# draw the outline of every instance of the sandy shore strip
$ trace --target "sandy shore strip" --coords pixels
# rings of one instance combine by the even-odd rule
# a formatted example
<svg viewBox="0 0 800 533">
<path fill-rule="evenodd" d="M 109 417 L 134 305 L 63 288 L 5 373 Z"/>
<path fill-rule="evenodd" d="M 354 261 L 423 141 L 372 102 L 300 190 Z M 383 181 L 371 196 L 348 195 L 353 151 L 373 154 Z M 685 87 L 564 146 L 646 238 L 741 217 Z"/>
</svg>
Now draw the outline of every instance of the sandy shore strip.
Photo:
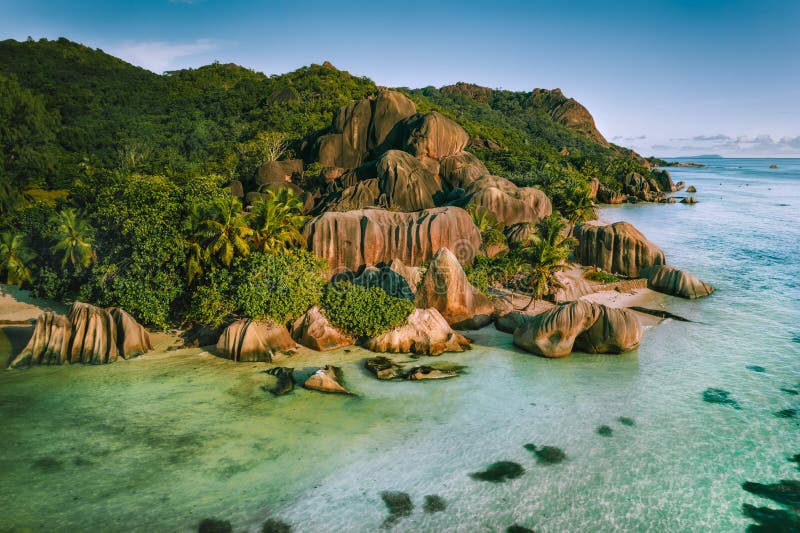
<svg viewBox="0 0 800 533">
<path fill-rule="evenodd" d="M 54 311 L 60 314 L 64 314 L 68 311 L 68 306 L 49 300 L 32 297 L 29 291 L 20 289 L 15 286 L 0 284 L 0 324 L 19 324 L 37 319 L 44 311 Z"/>
</svg>

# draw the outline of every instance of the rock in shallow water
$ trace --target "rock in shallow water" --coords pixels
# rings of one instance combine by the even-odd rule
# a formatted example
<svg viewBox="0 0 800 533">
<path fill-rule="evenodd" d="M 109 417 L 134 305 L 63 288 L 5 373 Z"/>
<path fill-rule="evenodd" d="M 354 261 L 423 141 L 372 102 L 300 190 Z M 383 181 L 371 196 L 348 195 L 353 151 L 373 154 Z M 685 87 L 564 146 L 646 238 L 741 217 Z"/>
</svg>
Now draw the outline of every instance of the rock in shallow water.
<svg viewBox="0 0 800 533">
<path fill-rule="evenodd" d="M 656 291 L 689 299 L 694 299 L 704 297 L 710 295 L 714 290 L 712 286 L 703 282 L 693 275 L 670 266 L 662 265 L 644 269 L 642 273 L 648 280 L 648 287 Z"/>
<path fill-rule="evenodd" d="M 501 461 L 492 464 L 483 471 L 472 473 L 468 475 L 473 479 L 495 483 L 499 483 L 515 479 L 523 475 L 525 471 L 523 467 L 517 463 L 509 461 Z"/>
<path fill-rule="evenodd" d="M 737 401 L 730 396 L 731 393 L 722 389 L 714 388 L 708 388 L 702 393 L 703 401 L 709 403 L 713 403 L 730 406 L 738 410 L 741 408 Z"/>
<path fill-rule="evenodd" d="M 419 355 L 438 355 L 445 352 L 460 352 L 469 348 L 471 341 L 459 333 L 453 330 L 436 308 L 416 309 L 408 316 L 405 324 L 376 337 L 366 340 L 363 345 L 367 349 L 375 352 L 388 353 L 411 353 Z"/>
<path fill-rule="evenodd" d="M 402 518 L 410 515 L 414 507 L 410 497 L 407 493 L 398 491 L 385 491 L 381 493 L 381 497 L 390 515 L 384 521 L 384 527 L 390 527 Z"/>
<path fill-rule="evenodd" d="M 558 447 L 550 446 L 542 446 L 538 447 L 533 444 L 525 444 L 523 447 L 535 455 L 539 464 L 557 464 L 566 460 L 566 453 Z"/>
<path fill-rule="evenodd" d="M 303 386 L 308 389 L 324 392 L 344 394 L 350 394 L 344 387 L 342 383 L 343 379 L 342 370 L 338 367 L 328 365 L 323 368 L 319 369 L 306 380 Z"/>
<path fill-rule="evenodd" d="M 440 496 L 436 495 L 426 495 L 424 498 L 423 508 L 424 512 L 430 514 L 446 510 L 446 503 L 444 499 Z"/>
<path fill-rule="evenodd" d="M 294 379 L 293 375 L 294 369 L 287 367 L 276 367 L 266 370 L 266 373 L 276 378 L 276 383 L 273 387 L 269 388 L 269 391 L 276 396 L 286 394 L 292 391 L 294 387 Z"/>
</svg>

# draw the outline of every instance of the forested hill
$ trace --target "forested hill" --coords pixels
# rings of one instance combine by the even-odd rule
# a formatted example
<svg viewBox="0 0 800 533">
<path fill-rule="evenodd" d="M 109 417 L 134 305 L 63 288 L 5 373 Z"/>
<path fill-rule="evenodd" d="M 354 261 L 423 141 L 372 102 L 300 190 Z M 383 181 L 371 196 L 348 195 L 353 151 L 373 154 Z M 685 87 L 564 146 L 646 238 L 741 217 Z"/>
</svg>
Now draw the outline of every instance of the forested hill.
<svg viewBox="0 0 800 533">
<path fill-rule="evenodd" d="M 87 167 L 166 175 L 218 174 L 230 179 L 250 180 L 258 163 L 243 155 L 242 146 L 262 132 L 286 133 L 296 154 L 302 138 L 329 125 L 335 109 L 378 90 L 373 81 L 324 65 L 311 65 L 283 75 L 268 76 L 233 64 L 216 64 L 158 75 L 97 50 L 62 38 L 55 41 L 0 41 L 0 154 L 5 182 L 19 188 L 68 189 Z M 523 180 L 547 168 L 577 170 L 613 185 L 615 175 L 641 165 L 644 160 L 628 150 L 606 143 L 585 107 L 557 91 L 509 92 L 460 83 L 444 88 L 404 89 L 421 111 L 437 110 L 462 124 L 473 138 L 468 148 L 484 160 L 492 171 Z"/>
</svg>

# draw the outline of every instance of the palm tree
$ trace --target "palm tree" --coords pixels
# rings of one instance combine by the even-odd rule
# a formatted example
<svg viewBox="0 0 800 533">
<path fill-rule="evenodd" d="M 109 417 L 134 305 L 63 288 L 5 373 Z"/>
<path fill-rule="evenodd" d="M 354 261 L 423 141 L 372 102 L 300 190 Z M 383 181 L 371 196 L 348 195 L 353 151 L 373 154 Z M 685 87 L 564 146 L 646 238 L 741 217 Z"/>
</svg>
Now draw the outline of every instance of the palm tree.
<svg viewBox="0 0 800 533">
<path fill-rule="evenodd" d="M 571 249 L 576 243 L 574 238 L 561 236 L 565 227 L 565 223 L 558 214 L 553 214 L 541 220 L 537 225 L 537 234 L 533 236 L 527 244 L 521 248 L 520 253 L 529 261 L 525 268 L 526 284 L 531 293 L 531 299 L 524 309 L 528 310 L 533 308 L 536 299 L 540 298 L 561 286 L 556 275 L 569 255 Z"/>
<path fill-rule="evenodd" d="M 66 267 L 67 263 L 71 263 L 77 271 L 90 266 L 92 262 L 96 260 L 96 255 L 93 249 L 93 240 L 91 229 L 85 221 L 78 217 L 74 209 L 68 208 L 59 212 L 55 217 L 57 228 L 58 241 L 54 247 L 54 251 L 64 251 L 62 266 Z"/>
<path fill-rule="evenodd" d="M 25 245 L 23 235 L 18 233 L 14 234 L 9 232 L 0 233 L 0 270 L 6 271 L 6 283 L 20 285 L 25 281 L 29 282 L 33 279 L 31 272 L 27 265 L 36 255 Z"/>
<path fill-rule="evenodd" d="M 184 235 L 189 235 L 189 238 L 185 240 L 181 237 L 177 238 L 176 243 L 184 248 L 186 255 L 187 282 L 190 286 L 196 277 L 202 275 L 203 271 L 203 248 L 201 242 L 202 238 L 200 232 L 203 222 L 203 213 L 201 207 L 196 203 L 191 205 L 188 215 L 184 220 L 183 225 Z"/>
<path fill-rule="evenodd" d="M 204 259 L 216 257 L 222 265 L 229 267 L 236 255 L 245 256 L 249 255 L 250 249 L 248 240 L 253 234 L 253 230 L 247 225 L 246 216 L 242 211 L 242 205 L 238 198 L 232 196 L 228 196 L 217 200 L 212 205 L 209 214 L 210 218 L 205 219 L 201 224 L 198 235 L 202 241 Z"/>
<path fill-rule="evenodd" d="M 296 247 L 303 247 L 307 243 L 301 231 L 309 217 L 303 214 L 303 203 L 290 188 L 283 187 L 276 191 L 270 190 L 266 191 L 266 196 L 256 201 L 252 206 L 249 217 L 249 221 L 254 231 L 253 243 L 256 249 L 264 251 L 273 251 Z"/>
<path fill-rule="evenodd" d="M 569 196 L 563 209 L 566 217 L 572 227 L 579 223 L 588 221 L 596 218 L 596 206 L 590 197 L 588 190 L 580 191 L 580 194 L 576 191 Z M 570 229 L 570 236 L 573 230 Z"/>
<path fill-rule="evenodd" d="M 505 243 L 506 239 L 495 216 L 490 211 L 484 207 L 473 204 L 468 206 L 467 210 L 480 233 L 484 247 L 499 244 Z"/>
</svg>

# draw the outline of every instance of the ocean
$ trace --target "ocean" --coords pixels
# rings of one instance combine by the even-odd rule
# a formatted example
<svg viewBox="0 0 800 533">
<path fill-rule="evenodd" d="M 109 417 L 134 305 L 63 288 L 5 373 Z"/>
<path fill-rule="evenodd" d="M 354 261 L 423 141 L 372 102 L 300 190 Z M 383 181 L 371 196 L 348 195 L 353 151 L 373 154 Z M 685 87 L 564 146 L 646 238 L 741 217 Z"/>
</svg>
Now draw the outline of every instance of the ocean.
<svg viewBox="0 0 800 533">
<path fill-rule="evenodd" d="M 464 376 L 437 382 L 379 382 L 362 368 L 367 352 L 360 349 L 297 357 L 288 364 L 301 369 L 332 362 L 341 366 L 354 396 L 342 397 L 298 389 L 277 399 L 264 391 L 264 364 L 237 364 L 195 351 L 166 352 L 101 367 L 54 367 L 0 372 L 0 531 L 196 531 L 199 521 L 211 517 L 232 522 L 235 531 L 258 531 L 270 517 L 291 524 L 293 531 L 503 531 L 514 524 L 542 532 L 625 531 L 743 531 L 754 522 L 743 513 L 743 504 L 786 509 L 742 489 L 743 482 L 772 483 L 800 479 L 799 465 L 788 458 L 800 452 L 800 287 L 800 159 L 707 159 L 705 168 L 670 168 L 673 178 L 697 187 L 698 204 L 644 204 L 607 207 L 599 215 L 606 221 L 628 220 L 664 250 L 669 264 L 688 270 L 718 289 L 712 296 L 694 302 L 661 295 L 652 304 L 692 321 L 667 320 L 646 330 L 640 349 L 623 355 L 573 355 L 557 360 L 542 359 L 513 348 L 510 336 L 489 328 L 469 334 L 477 341 L 472 351 L 416 361 L 447 361 L 467 366 Z M 516 464 L 506 480 L 485 481 L 474 475 L 501 461 Z M 539 457 L 524 445 L 558 447 L 565 456 Z M 425 505 L 426 496 L 439 496 L 444 505 Z M 0 342 L 0 355 L 7 358 L 12 348 Z"/>
</svg>

